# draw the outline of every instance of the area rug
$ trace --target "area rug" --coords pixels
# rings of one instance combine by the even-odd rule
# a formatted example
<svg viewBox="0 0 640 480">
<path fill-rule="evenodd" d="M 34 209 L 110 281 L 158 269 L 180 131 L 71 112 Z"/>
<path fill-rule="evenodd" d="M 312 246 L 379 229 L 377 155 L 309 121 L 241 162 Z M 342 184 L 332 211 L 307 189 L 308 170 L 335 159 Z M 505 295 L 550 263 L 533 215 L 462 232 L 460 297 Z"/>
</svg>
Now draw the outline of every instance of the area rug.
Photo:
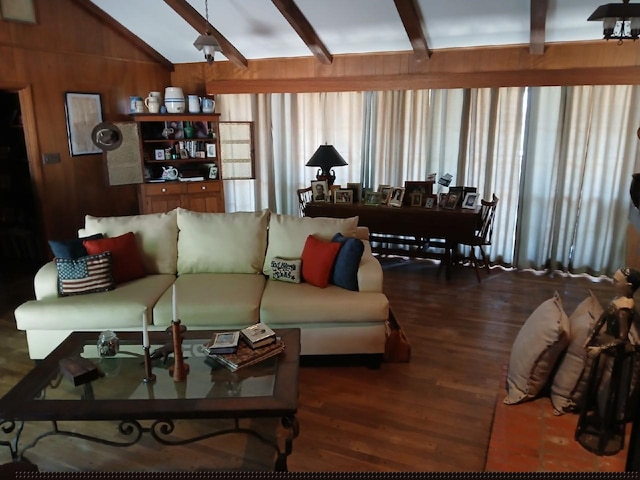
<svg viewBox="0 0 640 480">
<path fill-rule="evenodd" d="M 532 401 L 514 405 L 506 405 L 502 402 L 506 394 L 506 366 L 504 366 L 502 382 L 496 397 L 493 423 L 484 471 L 582 471 L 609 472 L 624 471 L 627 452 L 626 448 L 612 456 L 598 456 L 589 452 L 573 439 L 578 419 L 578 414 L 554 415 L 549 397 L 541 397 Z M 632 425 L 628 425 L 626 447 Z"/>
</svg>

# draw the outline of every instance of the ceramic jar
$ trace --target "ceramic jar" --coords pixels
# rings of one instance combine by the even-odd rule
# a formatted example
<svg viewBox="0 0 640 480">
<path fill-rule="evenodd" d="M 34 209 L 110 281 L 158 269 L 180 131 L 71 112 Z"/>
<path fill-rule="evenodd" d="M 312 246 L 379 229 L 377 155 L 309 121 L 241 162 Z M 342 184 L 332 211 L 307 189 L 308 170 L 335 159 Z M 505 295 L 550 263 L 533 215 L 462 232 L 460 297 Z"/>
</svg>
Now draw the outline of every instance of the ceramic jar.
<svg viewBox="0 0 640 480">
<path fill-rule="evenodd" d="M 185 113 L 185 100 L 182 88 L 178 87 L 167 87 L 165 90 L 164 100 L 167 111 L 167 113 Z"/>
</svg>

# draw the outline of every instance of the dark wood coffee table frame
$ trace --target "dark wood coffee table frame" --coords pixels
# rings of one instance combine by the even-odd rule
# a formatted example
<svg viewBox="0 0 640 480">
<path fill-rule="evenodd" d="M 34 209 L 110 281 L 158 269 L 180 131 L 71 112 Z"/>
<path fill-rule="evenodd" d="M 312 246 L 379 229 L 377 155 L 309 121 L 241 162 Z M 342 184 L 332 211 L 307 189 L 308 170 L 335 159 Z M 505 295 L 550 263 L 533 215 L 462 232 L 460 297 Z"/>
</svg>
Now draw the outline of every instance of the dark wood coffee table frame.
<svg viewBox="0 0 640 480">
<path fill-rule="evenodd" d="M 273 395 L 266 397 L 253 397 L 177 399 L 95 400 L 86 397 L 76 400 L 37 400 L 40 394 L 60 380 L 58 364 L 60 359 L 72 356 L 82 350 L 82 346 L 97 339 L 97 332 L 74 332 L 57 347 L 54 351 L 38 364 L 0 400 L 0 434 L 7 436 L 9 440 L 0 440 L 0 445 L 8 447 L 14 461 L 22 461 L 25 451 L 33 447 L 43 438 L 53 435 L 70 436 L 113 446 L 126 447 L 136 444 L 146 432 L 163 445 L 181 445 L 231 433 L 242 433 L 251 435 L 274 448 L 277 454 L 275 469 L 279 471 L 287 471 L 287 457 L 292 451 L 293 440 L 299 435 L 299 426 L 296 418 L 298 394 L 298 375 L 300 348 L 300 329 L 283 329 L 276 332 L 286 344 L 285 352 L 279 355 L 276 368 Z M 174 421 L 188 419 L 219 419 L 223 418 L 234 419 L 234 427 L 175 441 L 169 438 L 174 429 Z M 107 420 L 119 421 L 118 431 L 128 439 L 117 442 L 75 432 L 60 430 L 57 421 L 102 421 Z M 279 444 L 250 429 L 240 427 L 240 418 L 280 418 L 282 426 L 288 431 L 282 449 Z M 51 421 L 51 430 L 40 435 L 28 445 L 21 446 L 20 437 L 26 421 Z M 194 331 L 185 331 L 185 338 L 202 339 L 210 338 L 212 331 Z M 117 332 L 118 337 L 122 340 L 138 341 L 141 337 L 139 332 Z M 162 344 L 166 338 L 165 332 L 150 332 L 151 344 Z M 152 426 L 146 427 L 141 424 L 142 420 L 153 420 Z"/>
</svg>

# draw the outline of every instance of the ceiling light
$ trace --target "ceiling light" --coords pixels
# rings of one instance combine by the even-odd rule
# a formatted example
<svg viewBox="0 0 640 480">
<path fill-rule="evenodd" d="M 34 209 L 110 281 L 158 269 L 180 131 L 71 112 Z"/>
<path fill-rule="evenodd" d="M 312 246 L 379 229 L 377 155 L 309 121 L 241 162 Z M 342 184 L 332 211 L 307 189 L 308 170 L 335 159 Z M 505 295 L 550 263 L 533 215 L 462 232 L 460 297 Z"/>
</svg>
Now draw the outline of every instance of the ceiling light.
<svg viewBox="0 0 640 480">
<path fill-rule="evenodd" d="M 624 39 L 631 39 L 635 41 L 640 36 L 640 4 L 630 4 L 628 0 L 622 0 L 622 3 L 611 3 L 599 6 L 587 20 L 590 21 L 603 21 L 603 37 L 608 40 L 616 38 L 621 45 Z"/>
<path fill-rule="evenodd" d="M 223 51 L 216 39 L 212 36 L 208 30 L 209 26 L 208 13 L 208 0 L 205 0 L 205 33 L 198 36 L 193 45 L 200 51 L 203 51 L 206 60 L 208 64 L 212 64 L 214 60 L 214 53 L 217 51 Z"/>
</svg>

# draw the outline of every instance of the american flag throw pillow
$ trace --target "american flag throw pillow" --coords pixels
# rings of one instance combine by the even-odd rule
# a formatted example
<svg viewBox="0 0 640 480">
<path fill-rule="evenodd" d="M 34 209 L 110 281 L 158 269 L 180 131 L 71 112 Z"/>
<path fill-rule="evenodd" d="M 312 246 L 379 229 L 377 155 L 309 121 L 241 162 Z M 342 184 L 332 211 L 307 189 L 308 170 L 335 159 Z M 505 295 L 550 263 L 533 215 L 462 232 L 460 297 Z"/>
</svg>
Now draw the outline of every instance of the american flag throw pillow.
<svg viewBox="0 0 640 480">
<path fill-rule="evenodd" d="M 58 288 L 61 296 L 65 296 L 107 291 L 115 289 L 115 285 L 112 274 L 111 261 L 111 252 L 105 252 L 100 254 L 87 256 L 76 259 L 72 259 L 54 258 L 58 272 Z"/>
</svg>

